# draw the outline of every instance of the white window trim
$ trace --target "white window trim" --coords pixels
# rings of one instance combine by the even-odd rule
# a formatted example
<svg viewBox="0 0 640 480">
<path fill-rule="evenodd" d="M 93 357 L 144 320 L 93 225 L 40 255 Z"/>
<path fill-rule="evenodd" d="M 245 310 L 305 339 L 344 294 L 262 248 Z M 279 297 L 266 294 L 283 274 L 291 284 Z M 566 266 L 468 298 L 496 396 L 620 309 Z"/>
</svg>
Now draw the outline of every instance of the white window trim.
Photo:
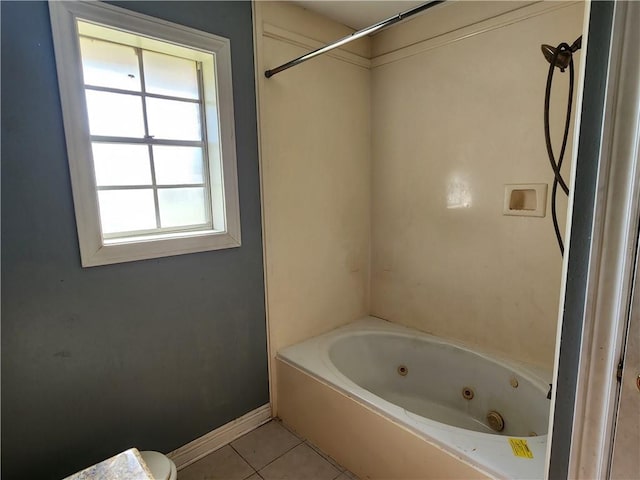
<svg viewBox="0 0 640 480">
<path fill-rule="evenodd" d="M 86 267 L 241 246 L 241 241 L 231 67 L 230 41 L 225 38 L 99 2 L 50 1 L 49 6 L 60 93 L 82 266 Z M 76 18 L 92 21 L 182 45 L 214 53 L 216 60 L 220 137 L 222 156 L 223 193 L 226 227 L 224 231 L 189 232 L 182 235 L 169 235 L 126 242 L 103 244 L 93 168 L 91 147 L 84 93 L 84 86 L 76 23 Z"/>
</svg>

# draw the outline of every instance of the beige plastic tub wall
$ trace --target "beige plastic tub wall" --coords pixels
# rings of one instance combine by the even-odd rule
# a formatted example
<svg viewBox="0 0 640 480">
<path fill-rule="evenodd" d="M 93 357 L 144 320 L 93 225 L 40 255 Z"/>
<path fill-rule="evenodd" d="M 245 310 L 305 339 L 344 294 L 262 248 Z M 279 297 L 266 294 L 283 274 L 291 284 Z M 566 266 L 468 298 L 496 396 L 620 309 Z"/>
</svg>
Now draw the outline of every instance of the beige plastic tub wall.
<svg viewBox="0 0 640 480">
<path fill-rule="evenodd" d="M 439 448 L 429 443 L 403 427 L 292 366 L 278 360 L 279 412 L 283 422 L 301 436 L 311 441 L 339 463 L 362 479 L 399 480 L 425 480 L 482 479 L 490 478 Z"/>
<path fill-rule="evenodd" d="M 376 316 L 440 336 L 454 338 L 516 359 L 552 369 L 561 279 L 562 260 L 552 226 L 550 202 L 553 174 L 547 157 L 543 129 L 544 92 L 549 65 L 540 51 L 540 45 L 574 41 L 583 31 L 583 3 L 541 2 L 423 41 L 435 19 L 428 14 L 398 26 L 374 38 L 373 51 L 392 51 L 372 59 L 372 239 L 371 314 Z M 546 205 L 546 217 L 503 216 L 504 189 L 507 184 L 548 184 L 548 196 L 538 201 Z M 552 100 L 552 138 L 558 152 L 566 108 L 568 74 L 556 70 Z M 455 2 L 434 12 L 445 26 L 456 9 L 466 8 L 466 2 Z M 565 230 L 567 197 L 558 193 L 559 228 Z M 568 182 L 572 154 L 570 138 L 562 170 Z M 580 62 L 584 50 L 574 56 Z"/>
<path fill-rule="evenodd" d="M 335 38 L 349 34 L 352 30 L 289 3 L 261 2 L 254 3 L 258 81 L 264 245 L 270 363 L 279 349 L 353 321 L 368 313 L 369 260 L 370 250 L 370 96 L 369 39 L 352 44 L 338 55 L 327 55 L 268 79 L 261 73 Z M 277 415 L 276 370 L 270 368 L 272 408 Z"/>
</svg>

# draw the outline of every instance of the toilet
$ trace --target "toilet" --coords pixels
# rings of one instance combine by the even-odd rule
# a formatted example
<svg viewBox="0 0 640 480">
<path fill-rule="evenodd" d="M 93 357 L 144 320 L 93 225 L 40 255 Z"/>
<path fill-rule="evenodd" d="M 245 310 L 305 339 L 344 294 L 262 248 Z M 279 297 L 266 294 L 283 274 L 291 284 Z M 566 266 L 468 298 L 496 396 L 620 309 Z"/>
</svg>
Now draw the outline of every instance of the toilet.
<svg viewBox="0 0 640 480">
<path fill-rule="evenodd" d="M 177 470 L 174 462 L 160 452 L 152 451 L 141 451 L 140 455 L 152 474 L 155 480 L 177 480 Z"/>
</svg>

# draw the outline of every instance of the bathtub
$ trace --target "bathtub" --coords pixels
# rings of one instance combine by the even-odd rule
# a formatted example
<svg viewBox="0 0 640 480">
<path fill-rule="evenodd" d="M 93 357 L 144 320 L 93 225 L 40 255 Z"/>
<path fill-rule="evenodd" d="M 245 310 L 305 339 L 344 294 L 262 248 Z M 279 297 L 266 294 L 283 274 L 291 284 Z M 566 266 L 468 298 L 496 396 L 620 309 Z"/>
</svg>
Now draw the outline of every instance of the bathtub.
<svg viewBox="0 0 640 480">
<path fill-rule="evenodd" d="M 474 350 L 457 343 L 439 338 L 373 317 L 368 317 L 344 327 L 281 350 L 277 359 L 317 379 L 417 435 L 427 442 L 490 477 L 533 479 L 543 478 L 550 402 L 547 398 L 550 373 Z"/>
</svg>

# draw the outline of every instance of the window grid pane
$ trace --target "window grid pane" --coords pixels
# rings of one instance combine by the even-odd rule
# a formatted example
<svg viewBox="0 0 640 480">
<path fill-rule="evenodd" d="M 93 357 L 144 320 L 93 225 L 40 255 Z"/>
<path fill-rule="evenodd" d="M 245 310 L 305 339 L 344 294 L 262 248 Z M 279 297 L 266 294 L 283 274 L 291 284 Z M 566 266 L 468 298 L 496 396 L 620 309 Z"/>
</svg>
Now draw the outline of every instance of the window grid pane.
<svg viewBox="0 0 640 480">
<path fill-rule="evenodd" d="M 153 145 L 154 162 L 156 171 L 156 183 L 162 185 L 189 184 L 201 184 L 205 182 L 205 173 L 204 164 L 205 160 L 201 147 L 167 146 Z"/>
<path fill-rule="evenodd" d="M 199 95 L 197 82 L 196 63 L 195 61 L 174 56 L 145 50 L 143 52 L 145 69 L 146 89 L 148 93 L 153 93 L 176 97 L 182 97 L 194 99 L 198 99 Z"/>
<path fill-rule="evenodd" d="M 139 67 L 136 50 L 132 47 L 87 37 L 80 36 L 80 44 L 82 53 L 83 75 L 86 84 L 140 92 Z"/>
<path fill-rule="evenodd" d="M 135 95 L 106 92 L 86 89 L 86 102 L 90 131 L 92 135 L 120 137 L 141 138 L 145 135 L 141 98 Z"/>
<path fill-rule="evenodd" d="M 196 142 L 203 152 L 202 173 L 203 183 L 196 183 L 168 185 L 164 184 L 160 187 L 167 192 L 174 189 L 177 193 L 180 188 L 192 187 L 202 187 L 202 196 L 204 203 L 202 210 L 198 207 L 199 212 L 196 216 L 190 211 L 185 212 L 192 222 L 203 220 L 203 223 L 189 223 L 188 219 L 179 226 L 162 227 L 161 220 L 160 205 L 154 157 L 153 146 L 157 144 L 153 136 L 149 135 L 149 119 L 147 109 L 147 98 L 163 98 L 161 94 L 148 94 L 145 83 L 143 49 L 135 48 L 138 58 L 141 89 L 140 93 L 125 90 L 121 91 L 117 88 L 99 87 L 85 84 L 86 91 L 110 91 L 114 93 L 130 93 L 140 96 L 142 103 L 142 112 L 144 127 L 144 141 L 139 145 L 146 145 L 149 152 L 149 162 L 151 177 L 151 185 L 144 186 L 153 192 L 156 228 L 137 229 L 116 234 L 103 233 L 103 238 L 118 238 L 169 232 L 207 229 L 213 227 L 212 222 L 207 144 L 206 133 L 206 122 L 203 105 L 203 88 L 201 64 L 194 61 L 197 78 L 198 94 L 198 99 L 172 97 L 167 100 L 181 101 L 185 104 L 198 104 L 200 140 Z M 107 198 L 101 192 L 124 192 L 133 190 L 136 186 L 131 184 L 124 187 L 116 185 L 101 185 L 95 188 L 102 198 Z M 112 136 L 107 141 L 114 145 L 126 143 L 126 137 Z M 170 139 L 162 139 L 162 145 L 175 145 Z M 181 139 L 174 142 L 177 147 L 186 139 Z M 104 138 L 98 139 L 92 136 L 92 140 L 104 141 Z"/>
<path fill-rule="evenodd" d="M 130 190 L 121 190 L 99 191 L 98 194 L 103 234 L 145 230 L 153 227 L 155 223 L 155 215 L 153 201 L 153 195 L 151 189 L 134 189 Z"/>
<path fill-rule="evenodd" d="M 203 188 L 195 187 L 191 187 L 185 188 L 162 188 L 157 191 L 161 210 L 161 219 L 163 227 L 179 227 L 202 224 L 206 222 L 207 212 L 205 206 L 205 197 Z"/>
<path fill-rule="evenodd" d="M 104 186 L 137 186 L 141 188 L 147 188 L 152 185 L 149 167 L 148 152 L 147 146 L 142 144 L 110 143 L 92 142 L 92 149 L 96 184 L 98 188 Z"/>
</svg>

